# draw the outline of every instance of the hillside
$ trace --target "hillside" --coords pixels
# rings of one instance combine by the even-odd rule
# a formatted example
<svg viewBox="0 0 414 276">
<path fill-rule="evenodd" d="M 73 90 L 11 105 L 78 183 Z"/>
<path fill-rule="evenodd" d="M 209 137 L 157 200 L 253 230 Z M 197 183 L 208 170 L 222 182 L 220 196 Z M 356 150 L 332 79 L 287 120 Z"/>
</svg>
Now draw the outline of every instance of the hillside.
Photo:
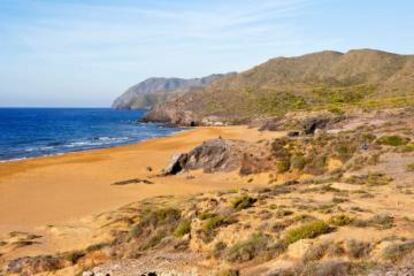
<svg viewBox="0 0 414 276">
<path fill-rule="evenodd" d="M 191 90 L 192 89 L 204 87 L 212 82 L 225 76 L 224 74 L 215 74 L 201 78 L 186 79 L 176 78 L 150 78 L 131 87 L 113 102 L 112 107 L 118 109 L 129 109 L 148 108 L 154 106 L 152 105 L 163 103 Z"/>
<path fill-rule="evenodd" d="M 203 124 L 208 124 L 216 122 L 235 123 L 261 116 L 273 116 L 296 110 L 332 109 L 337 110 L 351 106 L 376 107 L 405 105 L 413 102 L 414 92 L 414 55 L 400 55 L 376 50 L 362 49 L 343 53 L 331 51 L 326 51 L 288 58 L 282 57 L 272 59 L 247 71 L 226 77 L 196 91 L 190 95 L 184 95 L 167 103 L 156 106 L 146 117 L 146 121 L 160 121 L 186 125 Z"/>
<path fill-rule="evenodd" d="M 299 112 L 279 120 L 279 130 L 262 131 L 252 127 L 238 126 L 196 128 L 175 136 L 147 142 L 146 146 L 129 151 L 121 150 L 127 157 L 128 164 L 138 159 L 144 166 L 134 166 L 129 175 L 140 178 L 131 179 L 116 173 L 105 181 L 101 189 L 112 187 L 111 197 L 122 191 L 136 197 L 136 201 L 115 209 L 101 209 L 92 216 L 65 223 L 49 224 L 45 227 L 34 228 L 31 232 L 13 231 L 0 236 L 0 275 L 111 275 L 115 276 L 148 275 L 168 276 L 175 275 L 247 276 L 254 275 L 328 276 L 367 275 L 372 276 L 395 275 L 414 275 L 414 195 L 413 191 L 414 167 L 414 108 L 394 108 L 366 112 L 356 111 L 340 115 L 327 112 Z M 126 169 L 111 163 L 97 163 L 96 167 L 121 171 Z M 72 162 L 75 172 L 79 175 L 79 163 Z M 313 128 L 308 128 L 310 122 L 318 125 Z"/>
</svg>

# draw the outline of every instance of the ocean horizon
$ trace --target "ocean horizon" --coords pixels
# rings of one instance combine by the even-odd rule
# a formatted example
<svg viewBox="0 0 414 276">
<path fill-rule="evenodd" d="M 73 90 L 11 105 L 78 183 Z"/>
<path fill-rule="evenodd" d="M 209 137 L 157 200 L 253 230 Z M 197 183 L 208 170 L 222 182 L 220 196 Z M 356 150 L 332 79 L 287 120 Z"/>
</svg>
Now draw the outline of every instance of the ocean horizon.
<svg viewBox="0 0 414 276">
<path fill-rule="evenodd" d="M 171 128 L 157 123 L 140 123 L 139 119 L 145 114 L 145 110 L 115 110 L 110 108 L 94 107 L 90 108 L 86 107 L 0 107 L 0 162 L 4 162 L 44 156 L 57 155 L 66 153 L 105 148 L 134 143 L 156 137 L 167 136 L 180 130 L 179 128 Z"/>
</svg>

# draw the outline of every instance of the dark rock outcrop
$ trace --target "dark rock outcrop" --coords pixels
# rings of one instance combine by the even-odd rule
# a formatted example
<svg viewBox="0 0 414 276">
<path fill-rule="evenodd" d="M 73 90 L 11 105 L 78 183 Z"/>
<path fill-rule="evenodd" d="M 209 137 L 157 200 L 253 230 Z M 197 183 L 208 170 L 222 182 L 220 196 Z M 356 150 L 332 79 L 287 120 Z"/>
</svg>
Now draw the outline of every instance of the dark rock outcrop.
<svg viewBox="0 0 414 276">
<path fill-rule="evenodd" d="M 205 173 L 222 172 L 226 172 L 238 170 L 241 175 L 247 175 L 262 172 L 271 169 L 274 164 L 272 157 L 264 153 L 266 150 L 261 146 L 255 143 L 251 143 L 239 140 L 228 140 L 219 138 L 217 139 L 209 140 L 196 147 L 188 153 L 182 153 L 174 156 L 169 164 L 163 172 L 164 175 L 174 175 L 184 171 L 203 169 Z"/>
<path fill-rule="evenodd" d="M 171 108 L 162 108 L 156 105 L 150 112 L 146 114 L 144 118 L 141 119 L 142 122 L 154 122 L 170 124 L 172 126 L 197 126 L 201 124 L 200 119 L 193 112 L 187 111 L 183 111 L 179 109 Z"/>
<path fill-rule="evenodd" d="M 206 172 L 209 173 L 217 171 L 231 171 L 240 167 L 242 161 L 243 153 L 242 149 L 247 146 L 245 142 L 232 140 L 218 139 L 214 139 L 205 142 L 202 144 L 196 147 L 188 153 L 185 153 L 174 156 L 171 162 L 163 172 L 166 175 L 173 175 L 188 170 L 193 170 L 202 169 Z"/>
<path fill-rule="evenodd" d="M 330 119 L 328 118 L 323 118 L 313 117 L 315 118 L 310 118 L 304 121 L 303 124 L 303 128 L 304 134 L 308 135 L 313 134 L 315 133 L 316 129 L 324 129 L 330 121 Z"/>
<path fill-rule="evenodd" d="M 309 135 L 314 134 L 317 129 L 324 129 L 329 127 L 339 122 L 344 119 L 344 116 L 338 115 L 334 115 L 327 113 L 329 114 L 323 114 L 318 116 L 312 117 L 305 119 L 302 123 L 302 128 L 305 135 Z"/>
</svg>

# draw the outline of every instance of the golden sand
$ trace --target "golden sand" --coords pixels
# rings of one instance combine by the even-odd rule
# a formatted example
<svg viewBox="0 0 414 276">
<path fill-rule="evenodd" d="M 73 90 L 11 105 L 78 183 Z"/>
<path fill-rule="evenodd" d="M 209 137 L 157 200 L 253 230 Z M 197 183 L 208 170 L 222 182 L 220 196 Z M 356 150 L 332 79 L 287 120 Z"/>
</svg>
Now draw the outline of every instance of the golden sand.
<svg viewBox="0 0 414 276">
<path fill-rule="evenodd" d="M 220 136 L 224 138 L 249 140 L 253 141 L 280 134 L 267 132 L 261 133 L 256 130 L 241 127 L 208 127 L 189 130 L 167 137 L 153 139 L 135 144 L 107 149 L 66 154 L 60 156 L 46 157 L 0 164 L 0 235 L 13 231 L 30 231 L 39 226 L 60 224 L 119 207 L 128 203 L 149 197 L 163 195 L 183 195 L 221 189 L 226 189 L 249 185 L 246 180 L 240 178 L 236 173 L 230 174 L 212 174 L 194 173 L 196 177 L 188 180 L 185 176 L 163 177 L 155 177 L 167 165 L 172 155 L 187 151 L 206 140 Z M 134 184 L 122 186 L 110 185 L 116 182 L 135 178 L 149 179 L 155 184 Z M 151 172 L 147 171 L 148 166 L 152 168 Z"/>
</svg>

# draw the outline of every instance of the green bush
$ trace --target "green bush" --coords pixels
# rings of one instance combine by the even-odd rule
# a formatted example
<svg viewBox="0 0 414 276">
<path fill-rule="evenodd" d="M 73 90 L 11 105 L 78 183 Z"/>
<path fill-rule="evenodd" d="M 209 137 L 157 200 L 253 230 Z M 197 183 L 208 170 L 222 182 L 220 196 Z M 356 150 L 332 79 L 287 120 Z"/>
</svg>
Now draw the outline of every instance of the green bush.
<svg viewBox="0 0 414 276">
<path fill-rule="evenodd" d="M 402 258 L 407 254 L 413 251 L 414 251 L 414 241 L 410 241 L 400 244 L 393 244 L 389 246 L 384 249 L 383 254 L 384 258 L 392 261 L 395 262 Z"/>
<path fill-rule="evenodd" d="M 372 249 L 371 243 L 354 240 L 348 240 L 345 244 L 345 250 L 346 254 L 353 258 L 360 258 L 368 256 Z"/>
<path fill-rule="evenodd" d="M 411 144 L 407 144 L 399 147 L 398 150 L 401 152 L 413 152 L 414 150 L 414 144 L 410 143 Z"/>
<path fill-rule="evenodd" d="M 216 215 L 214 216 L 209 218 L 205 220 L 204 224 L 203 224 L 200 232 L 199 233 L 202 240 L 207 243 L 211 242 L 215 236 L 217 228 L 231 224 L 235 222 L 233 218 L 221 216 L 222 215 Z"/>
<path fill-rule="evenodd" d="M 394 218 L 391 216 L 384 214 L 378 214 L 366 220 L 354 220 L 352 224 L 357 227 L 374 227 L 382 230 L 392 228 L 394 225 Z"/>
<path fill-rule="evenodd" d="M 412 172 L 414 172 L 414 163 L 411 163 L 407 165 L 407 171 Z"/>
<path fill-rule="evenodd" d="M 160 229 L 156 231 L 151 233 L 150 235 L 139 248 L 142 250 L 147 250 L 156 247 L 168 234 L 164 229 Z"/>
<path fill-rule="evenodd" d="M 286 148 L 288 144 L 288 139 L 284 138 L 280 138 L 274 140 L 271 145 L 272 149 L 272 154 L 276 159 L 276 167 L 278 172 L 281 173 L 287 172 L 290 168 L 290 161 L 291 155 L 288 149 Z"/>
<path fill-rule="evenodd" d="M 393 227 L 394 219 L 392 216 L 384 214 L 374 215 L 371 219 L 368 220 L 368 224 L 378 228 L 381 229 L 388 229 Z"/>
<path fill-rule="evenodd" d="M 143 226 L 142 228 L 141 224 L 136 224 L 138 225 L 135 225 L 130 229 L 129 234 L 130 237 L 137 237 L 141 235 L 143 231 Z"/>
<path fill-rule="evenodd" d="M 288 244 L 290 244 L 302 239 L 309 239 L 316 238 L 317 236 L 331 232 L 332 229 L 330 228 L 328 224 L 321 220 L 315 220 L 317 221 L 313 221 L 302 224 L 302 225 L 292 229 L 286 231 L 284 239 L 285 239 Z"/>
<path fill-rule="evenodd" d="M 248 261 L 253 259 L 259 256 L 264 254 L 281 253 L 286 249 L 286 245 L 282 243 L 278 243 L 273 246 L 270 244 L 271 240 L 269 236 L 264 235 L 260 233 L 255 233 L 248 239 L 244 241 L 237 243 L 228 250 L 227 253 L 226 260 L 232 262 L 239 262 L 239 263 Z"/>
<path fill-rule="evenodd" d="M 225 224 L 226 219 L 223 216 L 217 215 L 214 216 L 207 219 L 203 226 L 203 230 L 207 231 L 208 232 L 213 230 Z"/>
<path fill-rule="evenodd" d="M 328 158 L 327 155 L 319 153 L 318 153 L 314 151 L 307 156 L 306 165 L 303 172 L 315 175 L 320 175 L 326 172 L 327 162 Z"/>
<path fill-rule="evenodd" d="M 232 200 L 231 205 L 234 209 L 239 210 L 245 209 L 251 207 L 257 200 L 249 196 L 245 195 L 243 195 Z"/>
<path fill-rule="evenodd" d="M 385 135 L 385 136 L 380 137 L 377 141 L 378 144 L 385 145 L 394 146 L 394 147 L 406 145 L 410 140 L 410 139 L 396 135 L 393 135 L 389 136 Z"/>
<path fill-rule="evenodd" d="M 280 173 L 284 173 L 289 171 L 290 169 L 291 164 L 289 160 L 278 160 L 276 163 L 277 172 Z"/>
<path fill-rule="evenodd" d="M 216 214 L 207 212 L 204 212 L 200 214 L 199 213 L 198 217 L 200 220 L 204 220 L 217 216 Z"/>
<path fill-rule="evenodd" d="M 330 107 L 329 106 L 328 111 L 335 114 L 341 115 L 345 114 L 345 112 L 342 108 L 334 106 Z"/>
<path fill-rule="evenodd" d="M 181 216 L 181 211 L 177 209 L 173 208 L 162 208 L 152 211 L 154 210 L 148 211 L 147 211 L 146 215 L 145 213 L 142 220 L 142 224 L 147 225 L 153 225 L 153 226 L 169 224 L 175 224 L 180 220 Z"/>
<path fill-rule="evenodd" d="M 290 166 L 292 169 L 303 170 L 306 164 L 306 158 L 302 155 L 293 155 L 290 161 Z"/>
<path fill-rule="evenodd" d="M 159 227 L 160 226 L 165 226 L 171 231 L 173 231 L 175 227 L 179 222 L 181 218 L 181 211 L 177 209 L 173 208 L 160 208 L 162 209 L 150 210 L 151 209 L 145 210 L 141 216 L 140 222 L 132 227 L 130 231 L 130 237 L 138 237 L 148 229 L 150 231 Z"/>
<path fill-rule="evenodd" d="M 234 221 L 234 219 L 227 217 L 227 218 L 221 215 L 219 215 L 215 214 L 215 215 L 205 220 L 205 222 L 202 228 L 205 232 L 210 232 L 221 226 L 227 225 L 233 223 Z"/>
<path fill-rule="evenodd" d="M 334 148 L 335 155 L 343 162 L 345 162 L 349 160 L 354 154 L 356 150 L 356 148 L 354 144 L 339 144 L 341 145 L 336 145 Z"/>
<path fill-rule="evenodd" d="M 353 222 L 354 219 L 344 214 L 340 214 L 342 215 L 336 215 L 329 218 L 328 223 L 337 226 L 344 226 L 349 224 Z"/>
<path fill-rule="evenodd" d="M 174 235 L 177 237 L 181 237 L 185 235 L 186 234 L 190 233 L 191 229 L 191 220 L 187 219 L 183 219 L 178 225 L 174 232 Z"/>
<path fill-rule="evenodd" d="M 323 243 L 320 243 L 310 247 L 311 248 L 308 248 L 302 258 L 302 261 L 306 263 L 313 261 L 317 261 L 323 258 L 329 246 L 329 243 L 325 243 L 327 242 Z"/>
</svg>

